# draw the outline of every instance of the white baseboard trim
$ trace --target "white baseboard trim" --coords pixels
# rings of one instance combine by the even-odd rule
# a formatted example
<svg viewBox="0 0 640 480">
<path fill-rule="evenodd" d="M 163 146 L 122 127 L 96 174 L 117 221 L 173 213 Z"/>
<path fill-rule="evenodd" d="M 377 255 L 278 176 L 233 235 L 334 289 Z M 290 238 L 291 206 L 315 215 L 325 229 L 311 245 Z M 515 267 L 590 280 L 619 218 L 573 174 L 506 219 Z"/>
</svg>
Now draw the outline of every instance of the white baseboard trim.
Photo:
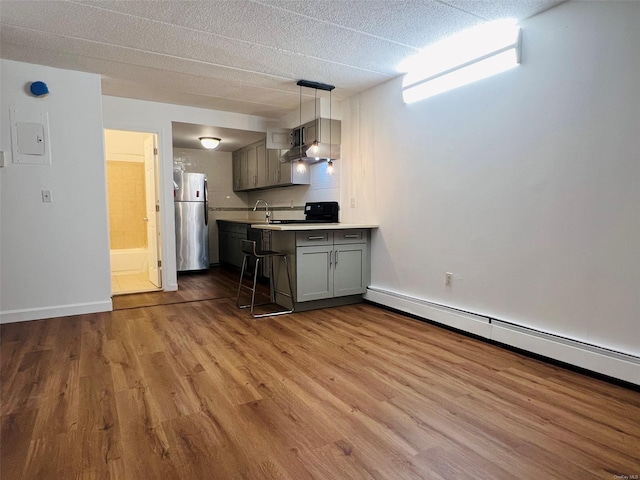
<svg viewBox="0 0 640 480">
<path fill-rule="evenodd" d="M 167 283 L 164 288 L 164 291 L 177 291 L 178 289 L 178 284 L 176 283 Z"/>
<path fill-rule="evenodd" d="M 104 301 L 44 307 L 0 312 L 0 324 L 19 322 L 75 315 L 113 311 L 112 299 L 109 299 Z"/>
<path fill-rule="evenodd" d="M 471 313 L 464 312 L 456 309 L 375 287 L 370 287 L 364 296 L 366 300 L 485 338 L 513 347 L 630 383 L 640 385 L 640 358 L 626 354 L 591 345 L 583 344 L 567 338 L 552 335 Z"/>
<path fill-rule="evenodd" d="M 491 334 L 491 327 L 489 318 L 464 312 L 426 301 L 394 292 L 386 290 L 370 287 L 366 292 L 364 296 L 366 300 L 392 308 L 454 328 L 461 330 L 486 338 L 490 338 Z"/>
</svg>

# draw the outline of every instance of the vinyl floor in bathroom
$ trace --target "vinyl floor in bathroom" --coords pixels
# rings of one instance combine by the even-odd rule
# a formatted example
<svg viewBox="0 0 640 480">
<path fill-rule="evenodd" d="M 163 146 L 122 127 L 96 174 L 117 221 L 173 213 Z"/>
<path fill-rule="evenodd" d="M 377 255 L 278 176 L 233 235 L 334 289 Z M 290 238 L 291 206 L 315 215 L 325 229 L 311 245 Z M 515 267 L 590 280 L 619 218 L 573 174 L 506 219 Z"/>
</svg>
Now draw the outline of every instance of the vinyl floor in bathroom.
<svg viewBox="0 0 640 480">
<path fill-rule="evenodd" d="M 118 295 L 156 291 L 161 290 L 148 280 L 148 273 L 144 272 L 145 273 L 130 274 L 112 275 L 112 295 Z"/>
</svg>

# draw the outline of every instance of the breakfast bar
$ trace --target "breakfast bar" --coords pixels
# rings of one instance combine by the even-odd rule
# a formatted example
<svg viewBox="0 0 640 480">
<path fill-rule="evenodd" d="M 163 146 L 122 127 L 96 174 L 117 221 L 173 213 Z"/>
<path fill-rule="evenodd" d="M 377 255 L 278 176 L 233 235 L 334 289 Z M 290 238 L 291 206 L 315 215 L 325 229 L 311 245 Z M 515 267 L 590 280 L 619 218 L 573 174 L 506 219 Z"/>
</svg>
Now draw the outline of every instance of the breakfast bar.
<svg viewBox="0 0 640 480">
<path fill-rule="evenodd" d="M 372 224 L 337 223 L 303 223 L 299 224 L 255 223 L 250 228 L 271 232 L 271 249 L 288 255 L 296 312 L 361 302 L 370 280 L 370 252 L 371 230 L 379 226 Z M 275 285 L 275 299 L 278 304 L 290 308 L 292 304 L 291 299 L 285 294 L 286 274 L 282 264 L 278 263 L 273 266 Z"/>
</svg>

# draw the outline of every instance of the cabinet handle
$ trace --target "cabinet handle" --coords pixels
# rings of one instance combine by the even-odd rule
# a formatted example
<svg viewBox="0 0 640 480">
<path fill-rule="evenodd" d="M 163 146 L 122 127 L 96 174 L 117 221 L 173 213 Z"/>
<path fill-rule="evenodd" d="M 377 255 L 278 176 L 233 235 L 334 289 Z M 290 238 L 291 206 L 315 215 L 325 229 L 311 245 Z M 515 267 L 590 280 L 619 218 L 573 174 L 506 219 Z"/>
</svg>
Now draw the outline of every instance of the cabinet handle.
<svg viewBox="0 0 640 480">
<path fill-rule="evenodd" d="M 308 236 L 308 240 L 322 240 L 326 238 L 323 236 Z"/>
<path fill-rule="evenodd" d="M 360 238 L 360 234 L 346 234 L 342 237 L 345 238 Z"/>
<path fill-rule="evenodd" d="M 334 264 L 336 268 L 338 264 L 338 252 L 336 249 L 335 253 L 335 257 Z"/>
<path fill-rule="evenodd" d="M 330 254 L 329 257 L 329 269 L 331 269 L 332 263 L 332 253 L 334 252 L 330 251 L 329 254 Z"/>
</svg>

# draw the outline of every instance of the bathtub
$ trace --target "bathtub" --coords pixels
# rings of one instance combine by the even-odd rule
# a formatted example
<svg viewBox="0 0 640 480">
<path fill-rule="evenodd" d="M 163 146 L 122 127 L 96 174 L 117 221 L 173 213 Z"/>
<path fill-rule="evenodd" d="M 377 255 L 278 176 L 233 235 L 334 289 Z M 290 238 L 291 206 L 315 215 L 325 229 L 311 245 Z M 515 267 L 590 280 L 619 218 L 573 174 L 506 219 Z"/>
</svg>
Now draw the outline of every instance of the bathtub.
<svg viewBox="0 0 640 480">
<path fill-rule="evenodd" d="M 139 273 L 144 272 L 148 270 L 148 250 L 145 248 L 133 248 L 131 249 L 116 249 L 110 251 L 111 271 L 112 275 L 122 274 Z"/>
</svg>

